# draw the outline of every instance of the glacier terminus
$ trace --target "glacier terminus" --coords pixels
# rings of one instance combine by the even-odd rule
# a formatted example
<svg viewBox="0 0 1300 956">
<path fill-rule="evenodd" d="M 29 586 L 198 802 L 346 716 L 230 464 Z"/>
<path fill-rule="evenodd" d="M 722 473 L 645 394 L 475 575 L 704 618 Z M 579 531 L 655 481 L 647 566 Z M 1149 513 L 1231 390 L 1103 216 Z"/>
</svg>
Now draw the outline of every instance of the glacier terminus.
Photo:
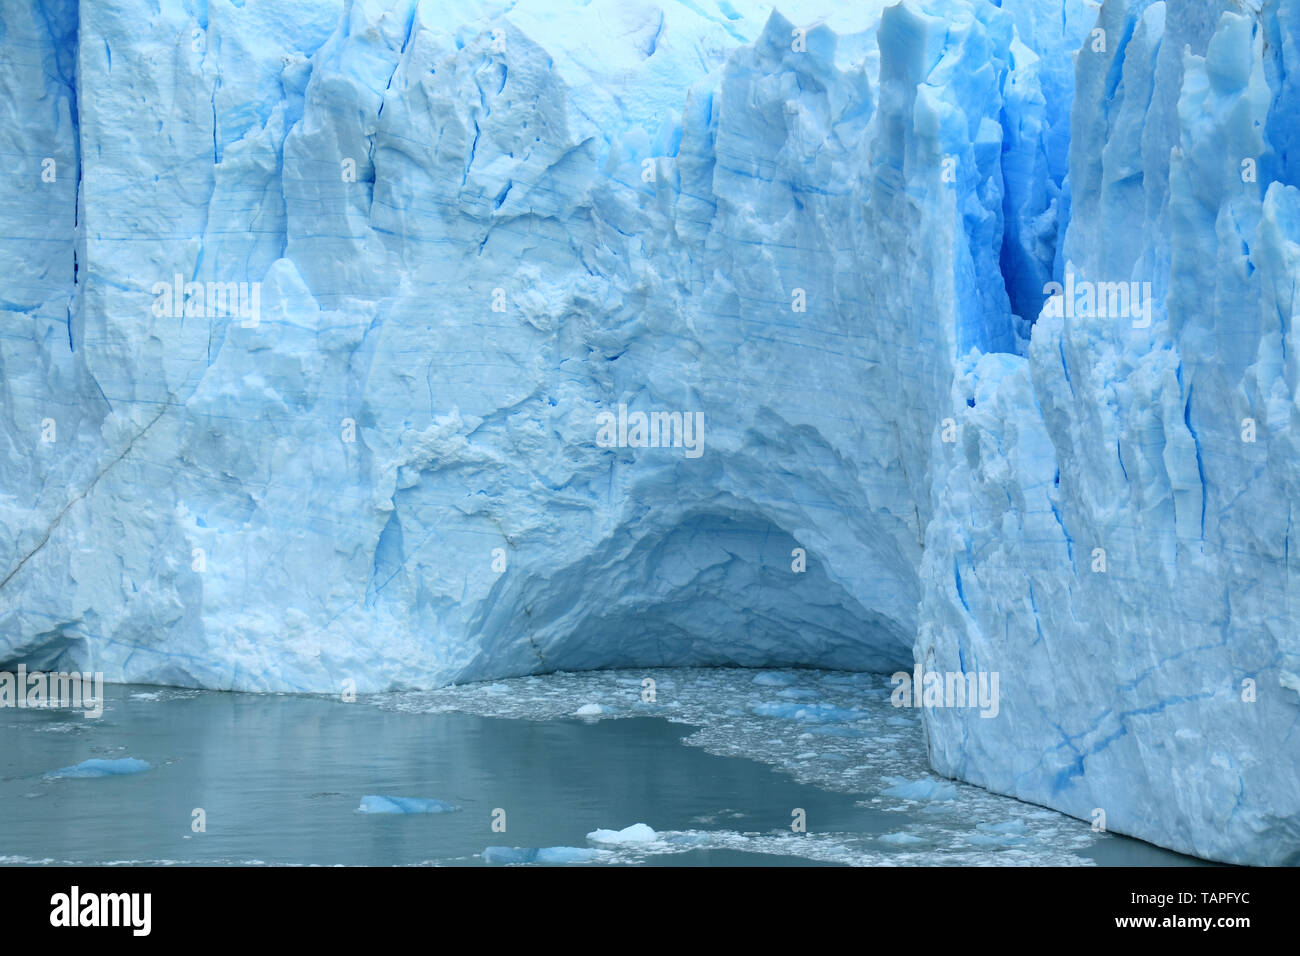
<svg viewBox="0 0 1300 956">
<path fill-rule="evenodd" d="M 848 4 L 811 0 L 7 0 L 0 9 L 0 334 L 0 670 L 95 672 L 111 683 L 308 694 L 419 691 L 561 671 L 727 666 L 904 674 L 936 773 L 1077 817 L 1185 854 L 1231 863 L 1300 865 L 1300 553 L 1289 555 L 1300 491 L 1300 0 L 869 0 Z M 374 789 L 361 811 L 433 814 L 441 801 Z M 597 858 L 605 850 L 504 846 L 499 859 Z M 830 716 L 792 697 L 810 724 Z"/>
</svg>

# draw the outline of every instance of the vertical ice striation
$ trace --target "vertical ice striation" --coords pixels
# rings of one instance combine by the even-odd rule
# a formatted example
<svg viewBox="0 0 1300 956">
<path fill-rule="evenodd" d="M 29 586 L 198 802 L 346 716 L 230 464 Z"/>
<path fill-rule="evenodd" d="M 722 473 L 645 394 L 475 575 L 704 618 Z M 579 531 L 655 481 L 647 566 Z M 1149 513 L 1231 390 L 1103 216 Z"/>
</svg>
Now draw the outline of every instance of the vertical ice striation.
<svg viewBox="0 0 1300 956">
<path fill-rule="evenodd" d="M 918 660 L 935 669 L 1000 670 L 1003 715 L 990 721 L 957 709 L 926 711 L 933 759 L 938 770 L 1086 818 L 1102 809 L 1108 827 L 1188 852 L 1239 862 L 1296 863 L 1300 836 L 1295 819 L 1300 788 L 1300 689 L 1290 537 L 1296 488 L 1294 315 L 1300 197 L 1277 133 L 1300 108 L 1284 76 L 1296 25 L 1294 3 L 1266 4 L 1259 13 L 1221 11 L 1214 3 L 1105 4 L 1097 24 L 1108 40 L 1103 51 L 1086 44 L 1079 54 L 1069 177 L 1074 201 L 1062 258 L 1079 283 L 1151 283 L 1150 318 L 1137 309 L 1039 317 L 1027 361 L 999 356 L 973 357 L 953 387 L 961 423 L 947 473 L 934 482 L 935 517 L 927 532 Z"/>
<path fill-rule="evenodd" d="M 20 578 L 31 554 L 43 546 L 64 517 L 69 489 L 82 487 L 90 480 L 99 446 L 96 413 L 81 400 L 86 391 L 80 301 L 85 268 L 84 248 L 77 242 L 78 190 L 81 177 L 76 83 L 77 8 L 74 2 L 6 6 L 0 13 L 0 44 L 4 66 L 0 71 L 0 98 L 5 120 L 0 126 L 0 155 L 12 173 L 0 180 L 0 258 L 3 262 L 0 296 L 0 458 L 3 465 L 0 502 L 0 593 L 7 609 L 24 588 Z M 56 654 L 72 640 L 37 614 L 20 626 L 4 628 L 5 655 Z M 54 447 L 41 442 L 41 434 L 62 439 L 63 454 L 51 454 Z"/>
<path fill-rule="evenodd" d="M 1300 265 L 1295 0 L 1242 5 L 1144 0 L 907 0 L 903 3 L 400 0 L 30 3 L 0 10 L 3 150 L 19 173 L 0 185 L 0 660 L 101 669 L 110 679 L 258 690 L 376 690 L 563 669 L 720 663 L 1000 673 L 1000 710 L 926 709 L 932 761 L 941 772 L 1056 808 L 1180 850 L 1241 862 L 1296 862 L 1300 684 L 1289 539 L 1296 489 L 1294 279 Z M 678 440 L 644 448 L 622 440 L 639 414 Z M 1091 309 L 1048 296 L 1051 283 L 1095 293 Z"/>
</svg>

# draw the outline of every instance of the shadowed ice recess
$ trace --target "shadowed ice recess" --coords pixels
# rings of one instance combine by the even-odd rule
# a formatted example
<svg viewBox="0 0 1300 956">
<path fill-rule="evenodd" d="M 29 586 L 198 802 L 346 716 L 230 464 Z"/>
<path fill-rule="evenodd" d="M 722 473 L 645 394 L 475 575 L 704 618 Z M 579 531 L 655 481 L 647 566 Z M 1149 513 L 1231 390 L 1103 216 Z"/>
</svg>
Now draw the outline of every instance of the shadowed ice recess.
<svg viewBox="0 0 1300 956">
<path fill-rule="evenodd" d="M 1300 862 L 1300 554 L 1290 561 L 1293 502 L 1300 501 L 1300 0 L 5 0 L 0 4 L 0 669 L 90 670 L 115 683 L 339 696 L 602 669 L 679 666 L 1000 675 L 999 708 L 888 713 L 865 735 L 851 700 L 729 697 L 737 728 L 785 728 L 801 773 L 869 774 L 859 792 L 898 802 L 892 860 L 954 803 L 993 799 L 966 784 L 1207 859 L 1280 865 Z M 471 806 L 458 794 L 358 780 L 346 797 L 349 826 L 457 826 Z M 919 723 L 929 768 L 873 768 L 891 718 Z M 165 770 L 149 753 L 69 754 L 45 773 L 95 757 L 146 759 L 148 772 L 48 783 L 153 788 Z M 518 848 L 584 847 L 585 833 L 646 823 L 658 832 L 689 828 L 689 818 L 583 820 L 587 829 Z M 951 825 L 958 857 L 1012 832 L 977 829 L 1021 819 L 1032 836 L 1038 811 Z M 442 800 L 466 809 L 446 814 L 356 813 L 363 797 Z M 681 441 L 650 443 L 639 423 L 678 415 Z M 1086 308 L 1047 289 L 1112 290 Z M 1133 287 L 1141 308 L 1095 308 Z M 694 717 L 705 736 L 724 733 L 703 708 Z M 616 694 L 576 702 L 621 712 Z"/>
</svg>

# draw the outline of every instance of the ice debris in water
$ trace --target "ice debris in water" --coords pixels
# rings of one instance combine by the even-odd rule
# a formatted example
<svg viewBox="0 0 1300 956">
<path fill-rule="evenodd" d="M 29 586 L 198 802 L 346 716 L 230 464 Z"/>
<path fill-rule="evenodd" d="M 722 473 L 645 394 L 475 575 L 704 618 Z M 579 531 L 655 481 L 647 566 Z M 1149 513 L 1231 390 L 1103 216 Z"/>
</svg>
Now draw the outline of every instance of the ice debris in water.
<svg viewBox="0 0 1300 956">
<path fill-rule="evenodd" d="M 532 863 L 548 863 L 555 864 L 589 862 L 600 859 L 604 855 L 602 851 L 594 849 L 562 846 L 538 848 L 527 848 L 494 846 L 485 848 L 482 854 L 483 860 L 489 864 L 498 865 Z"/>
<path fill-rule="evenodd" d="M 657 833 L 645 823 L 637 823 L 619 831 L 604 829 L 599 829 L 587 834 L 587 839 L 595 843 L 609 844 L 648 843 L 657 839 Z"/>
<path fill-rule="evenodd" d="M 152 766 L 148 761 L 129 757 L 116 759 L 92 758 L 72 766 L 62 768 L 46 774 L 46 779 L 79 778 L 94 778 L 134 774 L 150 770 Z"/>
<path fill-rule="evenodd" d="M 957 796 L 956 787 L 952 783 L 930 779 L 920 779 L 913 781 L 908 781 L 897 778 L 887 778 L 892 785 L 881 792 L 885 795 L 897 797 L 909 800 L 938 802 L 955 800 Z"/>
<path fill-rule="evenodd" d="M 366 813 L 406 814 L 454 812 L 460 810 L 458 806 L 438 800 L 429 798 L 405 797 L 378 795 L 367 795 L 362 797 L 357 812 Z"/>
</svg>

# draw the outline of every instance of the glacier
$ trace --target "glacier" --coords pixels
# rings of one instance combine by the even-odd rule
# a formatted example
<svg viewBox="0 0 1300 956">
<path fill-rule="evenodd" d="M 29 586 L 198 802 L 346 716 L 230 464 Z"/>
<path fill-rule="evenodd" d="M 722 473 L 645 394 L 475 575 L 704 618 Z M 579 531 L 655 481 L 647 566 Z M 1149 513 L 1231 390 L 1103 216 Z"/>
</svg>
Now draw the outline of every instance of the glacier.
<svg viewBox="0 0 1300 956">
<path fill-rule="evenodd" d="M 1300 267 L 1297 1 L 906 0 L 902 3 L 598 0 L 160 0 L 16 0 L 0 9 L 0 149 L 12 168 L 0 189 L 0 664 L 101 671 L 112 681 L 263 691 L 372 693 L 564 670 L 724 665 L 1001 674 L 999 714 L 928 706 L 921 713 L 934 770 L 1187 853 L 1230 862 L 1300 864 L 1300 650 L 1288 540 L 1297 488 L 1295 278 Z M 1144 317 L 1065 305 L 1047 287 L 1139 289 Z M 666 429 L 702 415 L 701 451 L 634 440 L 637 413 Z M 613 448 L 598 442 L 600 422 L 624 406 L 628 420 Z M 815 705 L 775 705 L 816 724 Z"/>
</svg>

